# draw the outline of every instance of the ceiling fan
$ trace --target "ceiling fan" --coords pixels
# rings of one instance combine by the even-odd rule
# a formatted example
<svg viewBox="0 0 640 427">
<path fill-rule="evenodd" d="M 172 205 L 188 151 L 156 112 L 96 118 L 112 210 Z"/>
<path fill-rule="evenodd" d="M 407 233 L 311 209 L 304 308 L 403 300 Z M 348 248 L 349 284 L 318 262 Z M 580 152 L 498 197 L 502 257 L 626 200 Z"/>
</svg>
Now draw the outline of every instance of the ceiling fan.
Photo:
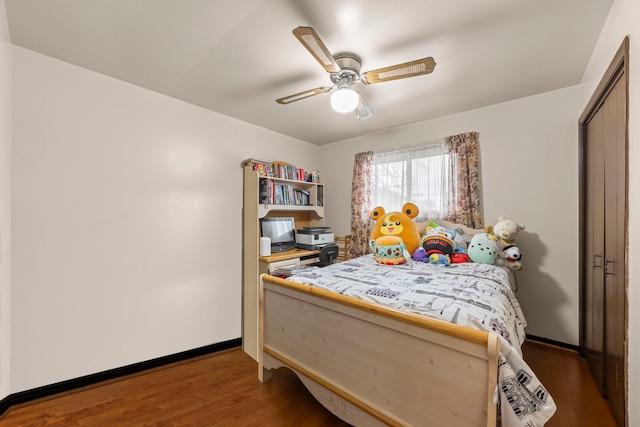
<svg viewBox="0 0 640 427">
<path fill-rule="evenodd" d="M 280 104 L 287 104 L 316 95 L 333 91 L 331 98 L 331 105 L 334 110 L 345 113 L 356 110 L 357 119 L 366 119 L 372 116 L 373 112 L 360 93 L 352 89 L 352 86 L 359 82 L 370 84 L 417 76 L 431 73 L 434 69 L 436 64 L 432 56 L 391 66 L 360 73 L 361 61 L 359 56 L 350 52 L 343 52 L 332 55 L 313 28 L 300 26 L 292 31 L 295 36 L 330 75 L 332 86 L 322 86 L 277 99 L 276 102 Z"/>
</svg>

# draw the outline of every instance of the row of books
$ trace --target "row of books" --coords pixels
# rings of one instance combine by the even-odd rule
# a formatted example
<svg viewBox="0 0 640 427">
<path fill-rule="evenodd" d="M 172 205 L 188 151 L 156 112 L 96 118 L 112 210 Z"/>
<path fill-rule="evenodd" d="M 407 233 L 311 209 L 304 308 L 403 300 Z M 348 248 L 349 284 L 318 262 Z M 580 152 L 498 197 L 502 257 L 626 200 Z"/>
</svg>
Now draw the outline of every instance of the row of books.
<svg viewBox="0 0 640 427">
<path fill-rule="evenodd" d="M 310 172 L 287 163 L 251 159 L 250 161 L 255 171 L 257 171 L 259 176 L 278 178 L 285 179 L 308 182 L 320 182 L 320 172 L 315 170 Z"/>
<path fill-rule="evenodd" d="M 262 179 L 260 180 L 259 195 L 259 203 L 262 204 L 283 205 L 306 206 L 312 205 L 311 195 L 309 191 L 296 188 L 289 184 L 278 183 L 270 180 Z"/>
</svg>

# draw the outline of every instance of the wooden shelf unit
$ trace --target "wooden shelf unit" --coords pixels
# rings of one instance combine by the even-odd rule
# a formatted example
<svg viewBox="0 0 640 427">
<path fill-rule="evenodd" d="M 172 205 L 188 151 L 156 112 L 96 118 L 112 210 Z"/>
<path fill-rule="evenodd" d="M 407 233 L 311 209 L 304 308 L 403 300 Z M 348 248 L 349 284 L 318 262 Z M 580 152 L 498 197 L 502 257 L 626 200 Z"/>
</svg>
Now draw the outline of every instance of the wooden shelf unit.
<svg viewBox="0 0 640 427">
<path fill-rule="evenodd" d="M 272 262 L 290 260 L 292 264 L 299 263 L 301 256 L 305 256 L 307 251 L 301 251 L 293 250 L 283 254 L 274 254 L 270 257 L 260 257 L 259 252 L 260 228 L 260 219 L 266 217 L 278 217 L 282 216 L 293 217 L 297 229 L 304 227 L 317 226 L 324 226 L 324 184 L 319 182 L 308 182 L 263 176 L 259 176 L 258 172 L 254 170 L 251 161 L 247 159 L 242 165 L 244 170 L 243 217 L 243 317 L 242 330 L 243 350 L 253 358 L 257 360 L 259 276 L 263 273 L 267 273 Z M 289 186 L 293 189 L 302 190 L 309 193 L 310 205 L 276 204 L 260 203 L 260 187 L 266 182 L 281 185 Z"/>
</svg>

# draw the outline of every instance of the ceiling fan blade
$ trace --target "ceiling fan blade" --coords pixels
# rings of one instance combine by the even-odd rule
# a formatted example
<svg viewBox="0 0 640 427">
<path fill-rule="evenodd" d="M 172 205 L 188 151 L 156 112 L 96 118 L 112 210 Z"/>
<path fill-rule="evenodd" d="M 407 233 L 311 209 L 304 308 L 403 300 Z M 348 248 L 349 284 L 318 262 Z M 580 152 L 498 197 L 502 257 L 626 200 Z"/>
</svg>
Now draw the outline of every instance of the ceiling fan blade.
<svg viewBox="0 0 640 427">
<path fill-rule="evenodd" d="M 324 68 L 328 73 L 336 73 L 341 70 L 333 57 L 314 29 L 310 27 L 304 27 L 300 26 L 292 31 L 295 36 L 306 48 Z"/>
<path fill-rule="evenodd" d="M 370 84 L 383 82 L 417 76 L 431 73 L 434 69 L 436 64 L 432 57 L 428 57 L 417 60 L 369 71 L 362 74 L 361 79 L 363 83 Z"/>
<path fill-rule="evenodd" d="M 331 87 L 317 87 L 319 88 L 312 89 L 281 98 L 280 98 L 275 101 L 280 104 L 287 104 L 319 94 L 325 93 L 331 90 Z"/>
<path fill-rule="evenodd" d="M 373 116 L 373 112 L 361 93 L 358 92 L 359 97 L 359 101 L 355 111 L 356 112 L 356 116 L 358 120 L 364 120 L 369 118 Z"/>
</svg>

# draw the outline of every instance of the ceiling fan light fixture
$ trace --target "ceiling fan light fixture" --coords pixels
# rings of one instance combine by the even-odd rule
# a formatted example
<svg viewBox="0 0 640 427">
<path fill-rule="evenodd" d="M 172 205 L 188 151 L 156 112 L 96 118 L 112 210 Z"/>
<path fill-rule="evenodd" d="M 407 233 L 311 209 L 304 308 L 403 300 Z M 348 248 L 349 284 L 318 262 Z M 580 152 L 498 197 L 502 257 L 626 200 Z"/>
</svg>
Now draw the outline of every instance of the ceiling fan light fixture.
<svg viewBox="0 0 640 427">
<path fill-rule="evenodd" d="M 331 92 L 331 106 L 336 112 L 347 113 L 355 111 L 356 119 L 363 120 L 373 117 L 373 111 L 361 95 L 351 87 L 360 83 L 367 85 L 377 83 L 418 76 L 433 72 L 436 64 L 432 57 L 427 57 L 361 73 L 361 59 L 356 53 L 345 51 L 332 54 L 312 27 L 299 26 L 293 30 L 293 34 L 307 50 L 330 75 L 330 79 L 333 84 L 331 87 L 325 86 L 276 99 L 278 104 L 286 104 L 310 97 L 318 94 Z"/>
<path fill-rule="evenodd" d="M 329 66 L 333 63 L 333 59 L 324 52 L 321 47 L 316 41 L 316 39 L 310 35 L 303 35 L 302 39 L 312 51 L 321 61 L 325 66 Z"/>
<path fill-rule="evenodd" d="M 351 112 L 355 110 L 358 105 L 359 100 L 359 96 L 357 92 L 353 91 L 348 85 L 338 87 L 340 88 L 331 95 L 331 106 L 336 112 L 345 113 Z"/>
<path fill-rule="evenodd" d="M 373 115 L 373 111 L 365 100 L 363 96 L 359 94 L 359 101 L 356 110 L 355 109 L 357 119 L 360 120 L 365 120 L 371 118 Z"/>
</svg>

